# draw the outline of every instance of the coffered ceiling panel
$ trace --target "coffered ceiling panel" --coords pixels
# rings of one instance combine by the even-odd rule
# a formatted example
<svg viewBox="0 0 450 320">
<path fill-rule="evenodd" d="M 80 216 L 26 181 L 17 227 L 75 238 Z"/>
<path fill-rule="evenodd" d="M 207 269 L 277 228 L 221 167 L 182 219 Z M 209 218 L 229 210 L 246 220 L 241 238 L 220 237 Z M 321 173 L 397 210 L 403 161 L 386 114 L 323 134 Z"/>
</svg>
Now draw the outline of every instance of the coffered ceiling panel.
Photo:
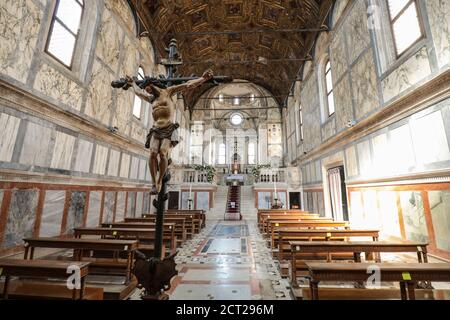
<svg viewBox="0 0 450 320">
<path fill-rule="evenodd" d="M 177 73 L 186 76 L 194 74 L 200 76 L 206 68 L 210 68 L 218 75 L 226 75 L 238 79 L 244 79 L 264 87 L 272 93 L 282 105 L 289 93 L 292 83 L 297 77 L 298 72 L 310 52 L 318 33 L 323 29 L 334 0 L 277 0 L 273 1 L 253 0 L 131 0 L 141 21 L 149 33 L 160 57 L 167 57 L 165 49 L 172 38 L 177 39 L 184 64 L 178 68 Z M 186 96 L 186 103 L 192 108 L 198 98 L 208 87 L 204 86 Z"/>
</svg>

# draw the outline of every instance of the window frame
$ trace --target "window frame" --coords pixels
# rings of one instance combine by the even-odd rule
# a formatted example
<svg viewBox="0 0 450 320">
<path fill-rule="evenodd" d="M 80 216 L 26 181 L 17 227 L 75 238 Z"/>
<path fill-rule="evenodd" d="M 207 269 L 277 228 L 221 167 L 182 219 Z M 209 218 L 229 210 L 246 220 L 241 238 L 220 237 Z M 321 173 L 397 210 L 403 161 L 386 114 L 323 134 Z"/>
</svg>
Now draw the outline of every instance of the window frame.
<svg viewBox="0 0 450 320">
<path fill-rule="evenodd" d="M 397 60 L 409 52 L 411 48 L 415 47 L 421 41 L 426 38 L 426 32 L 422 15 L 419 4 L 417 0 L 409 0 L 405 6 L 398 12 L 397 16 L 393 17 L 390 9 L 389 0 L 386 0 L 386 7 L 388 12 L 389 26 L 391 32 L 395 55 L 396 60 Z M 417 13 L 417 18 L 421 35 L 411 45 L 406 48 L 400 53 L 399 52 L 397 44 L 397 39 L 395 35 L 394 26 L 395 22 L 400 18 L 411 5 L 414 5 Z"/>
<path fill-rule="evenodd" d="M 66 25 L 61 19 L 57 17 L 57 13 L 61 2 L 60 0 L 56 0 L 52 15 L 50 27 L 48 32 L 44 51 L 47 54 L 65 67 L 72 71 L 73 71 L 73 67 L 76 50 L 78 45 L 82 22 L 84 18 L 86 6 L 84 0 L 80 4 L 80 0 L 71 0 L 77 3 L 81 6 L 81 13 L 80 20 L 77 33 L 75 35 Z M 49 47 L 52 37 L 54 29 L 55 22 L 57 22 L 67 31 L 75 37 L 75 40 L 73 50 L 71 57 L 71 61 L 69 66 L 59 58 L 49 51 Z"/>
<path fill-rule="evenodd" d="M 256 165 L 257 161 L 256 156 L 256 144 L 253 142 L 249 142 L 247 146 L 247 163 L 250 165 Z M 250 161 L 250 157 L 252 157 L 253 161 L 251 163 Z M 252 151 L 252 154 L 249 152 Z M 249 147 L 252 146 L 252 148 Z"/>
<path fill-rule="evenodd" d="M 220 165 L 226 165 L 226 144 L 222 142 L 223 143 L 220 143 L 218 147 L 218 151 L 217 164 Z M 223 148 L 224 153 L 222 156 L 221 152 Z M 221 161 L 221 157 L 223 157 L 223 162 Z"/>
<path fill-rule="evenodd" d="M 331 61 L 329 58 L 325 60 L 324 69 L 324 86 L 325 90 L 324 91 L 326 99 L 326 110 L 327 118 L 331 118 L 336 112 L 334 97 L 334 90 L 332 74 Z M 330 111 L 330 95 L 332 95 L 333 100 L 334 110 L 331 114 Z M 328 78 L 327 80 L 328 74 L 331 78 L 331 90 L 329 90 L 328 85 Z M 329 65 L 329 69 L 327 68 Z"/>
<path fill-rule="evenodd" d="M 139 121 L 143 121 L 142 113 L 144 101 L 142 98 L 135 94 L 135 98 L 133 102 L 133 104 L 132 115 L 134 119 Z M 138 118 L 135 114 L 134 110 L 136 102 L 136 100 L 137 98 L 140 102 L 140 115 Z M 145 71 L 143 67 L 139 65 L 138 70 L 138 78 L 141 77 L 143 78 L 141 79 L 142 81 L 145 77 Z M 142 70 L 142 75 L 141 73 Z"/>
</svg>

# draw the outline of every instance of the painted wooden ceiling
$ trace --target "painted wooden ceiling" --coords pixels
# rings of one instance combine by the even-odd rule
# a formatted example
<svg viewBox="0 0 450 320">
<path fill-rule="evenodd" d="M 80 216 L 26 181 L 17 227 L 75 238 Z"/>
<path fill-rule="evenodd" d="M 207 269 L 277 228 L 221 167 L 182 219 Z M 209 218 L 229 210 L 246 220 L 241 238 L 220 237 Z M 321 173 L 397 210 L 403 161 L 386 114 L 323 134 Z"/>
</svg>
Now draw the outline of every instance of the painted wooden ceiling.
<svg viewBox="0 0 450 320">
<path fill-rule="evenodd" d="M 292 85 L 305 61 L 309 57 L 316 38 L 320 31 L 325 29 L 325 25 L 334 0 L 277 0 L 271 1 L 255 0 L 131 0 L 142 23 L 148 31 L 159 57 L 167 57 L 165 49 L 172 38 L 177 39 L 184 64 L 176 72 L 182 76 L 194 75 L 200 76 L 206 68 L 211 68 L 216 75 L 225 75 L 249 81 L 268 89 L 282 106 L 289 94 Z M 204 86 L 184 96 L 189 107 L 194 106 L 197 100 L 209 87 Z"/>
</svg>

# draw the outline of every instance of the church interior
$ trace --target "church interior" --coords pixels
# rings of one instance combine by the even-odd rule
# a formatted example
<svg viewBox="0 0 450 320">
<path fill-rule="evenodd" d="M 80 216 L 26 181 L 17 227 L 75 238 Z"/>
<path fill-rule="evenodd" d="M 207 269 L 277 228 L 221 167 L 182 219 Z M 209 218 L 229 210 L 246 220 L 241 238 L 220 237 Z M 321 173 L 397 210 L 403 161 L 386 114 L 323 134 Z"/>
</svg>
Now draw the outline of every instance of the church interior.
<svg viewBox="0 0 450 320">
<path fill-rule="evenodd" d="M 450 0 L 1 0 L 0 9 L 0 300 L 371 300 L 450 300 Z"/>
</svg>

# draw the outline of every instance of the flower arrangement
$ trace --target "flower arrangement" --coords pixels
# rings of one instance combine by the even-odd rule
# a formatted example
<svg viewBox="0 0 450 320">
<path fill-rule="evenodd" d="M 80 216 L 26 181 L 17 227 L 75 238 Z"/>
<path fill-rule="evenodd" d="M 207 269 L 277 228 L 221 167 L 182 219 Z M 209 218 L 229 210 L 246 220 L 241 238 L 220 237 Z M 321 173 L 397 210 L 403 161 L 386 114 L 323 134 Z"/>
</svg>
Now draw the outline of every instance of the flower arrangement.
<svg viewBox="0 0 450 320">
<path fill-rule="evenodd" d="M 193 169 L 200 172 L 205 172 L 207 176 L 207 181 L 210 183 L 212 183 L 215 176 L 216 171 L 215 168 L 209 165 L 195 165 L 194 164 Z"/>
<path fill-rule="evenodd" d="M 252 175 L 257 179 L 258 179 L 261 173 L 261 169 L 264 168 L 270 168 L 271 166 L 267 164 L 268 165 L 258 165 L 252 168 L 251 171 Z"/>
</svg>

